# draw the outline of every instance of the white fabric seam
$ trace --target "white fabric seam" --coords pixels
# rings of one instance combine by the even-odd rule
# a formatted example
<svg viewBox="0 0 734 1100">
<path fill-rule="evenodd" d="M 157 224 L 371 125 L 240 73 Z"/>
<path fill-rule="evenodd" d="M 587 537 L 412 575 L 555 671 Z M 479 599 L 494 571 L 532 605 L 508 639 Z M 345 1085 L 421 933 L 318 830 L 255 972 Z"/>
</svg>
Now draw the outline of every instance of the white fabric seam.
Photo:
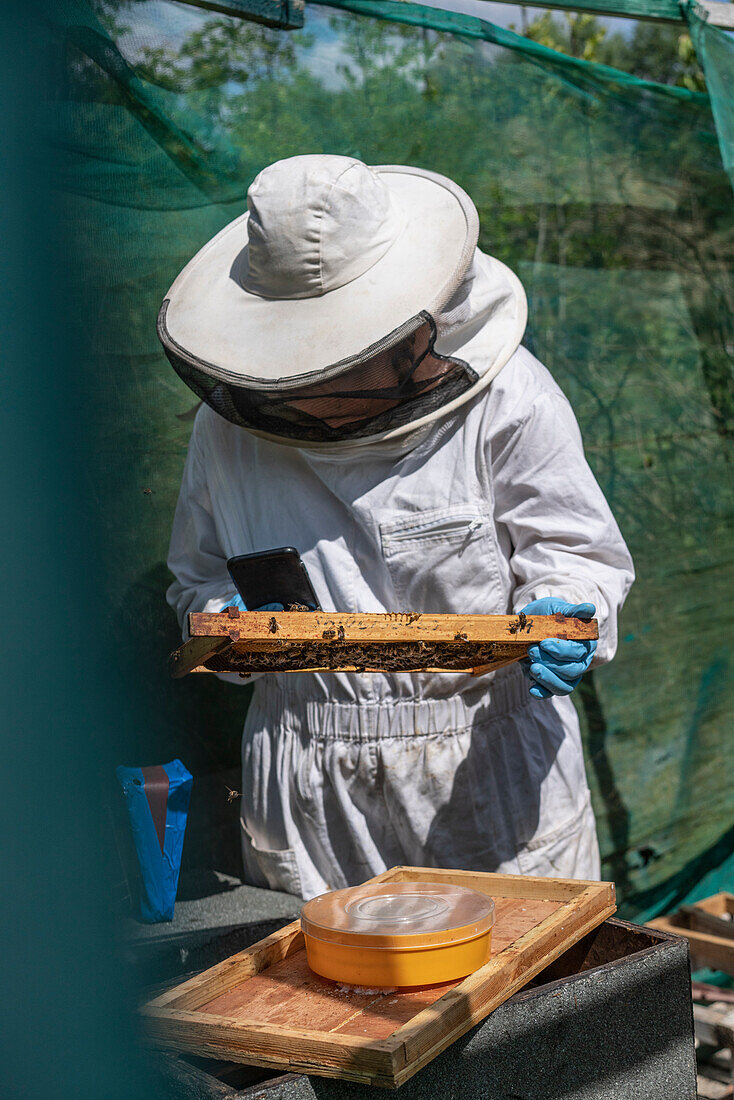
<svg viewBox="0 0 734 1100">
<path fill-rule="evenodd" d="M 346 173 L 352 170 L 354 165 L 350 163 L 333 179 L 325 196 L 318 215 L 319 224 L 318 235 L 318 259 L 319 285 L 322 296 L 325 292 L 324 288 L 323 273 L 323 218 L 331 198 L 334 189 Z"/>
</svg>

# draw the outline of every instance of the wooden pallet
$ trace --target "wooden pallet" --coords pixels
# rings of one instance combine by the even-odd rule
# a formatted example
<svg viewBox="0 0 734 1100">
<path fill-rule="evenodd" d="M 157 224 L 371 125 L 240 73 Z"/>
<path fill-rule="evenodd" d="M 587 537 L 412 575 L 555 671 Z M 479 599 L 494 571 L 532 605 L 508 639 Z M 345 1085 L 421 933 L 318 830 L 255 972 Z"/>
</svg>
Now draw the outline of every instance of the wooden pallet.
<svg viewBox="0 0 734 1100">
<path fill-rule="evenodd" d="M 303 612 L 241 612 L 232 606 L 221 613 L 193 613 L 189 615 L 189 640 L 171 654 L 170 669 L 174 679 L 192 672 L 233 672 L 246 676 L 256 672 L 279 671 L 472 671 L 480 675 L 524 658 L 530 645 L 550 637 L 578 640 L 598 639 L 598 623 L 563 616 L 398 614 Z"/>
<path fill-rule="evenodd" d="M 496 902 L 491 961 L 463 981 L 407 991 L 364 993 L 321 979 L 308 969 L 299 921 L 150 1001 L 143 1009 L 150 1037 L 161 1047 L 273 1069 L 287 1070 L 397 1088 L 615 911 L 614 885 L 606 883 L 403 867 L 385 872 L 371 881 L 436 881 L 461 885 L 490 894 Z"/>
<path fill-rule="evenodd" d="M 649 921 L 647 926 L 686 937 L 689 941 L 693 968 L 709 967 L 723 971 L 734 977 L 734 894 L 724 892 L 682 907 L 676 913 Z"/>
<path fill-rule="evenodd" d="M 714 1096 L 722 1100 L 730 1100 L 734 1095 L 734 1008 L 731 1003 L 716 1001 L 703 1004 L 697 1002 L 696 986 L 700 983 L 693 983 L 693 1013 L 699 1073 L 699 1095 L 703 1097 Z M 732 991 L 718 991 L 724 994 Z"/>
</svg>

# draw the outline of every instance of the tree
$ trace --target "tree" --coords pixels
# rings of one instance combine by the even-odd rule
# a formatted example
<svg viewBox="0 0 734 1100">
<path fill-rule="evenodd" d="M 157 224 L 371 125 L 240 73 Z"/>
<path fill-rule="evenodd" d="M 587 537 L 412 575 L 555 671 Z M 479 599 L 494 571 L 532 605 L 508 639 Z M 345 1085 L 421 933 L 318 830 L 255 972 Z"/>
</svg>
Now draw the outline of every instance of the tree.
<svg viewBox="0 0 734 1100">
<path fill-rule="evenodd" d="M 586 13 L 563 13 L 560 17 L 551 11 L 547 11 L 530 23 L 524 25 L 521 33 L 542 45 L 572 56 L 595 62 L 600 60 L 600 49 L 607 36 L 607 28 L 599 22 L 596 16 Z M 517 27 L 511 24 L 511 29 L 517 31 Z"/>
<path fill-rule="evenodd" d="M 593 15 L 586 13 L 556 13 L 547 11 L 529 23 L 524 19 L 520 33 L 544 46 L 575 57 L 617 68 L 641 79 L 683 87 L 695 91 L 705 91 L 705 80 L 690 37 L 685 28 L 656 22 L 637 20 L 631 35 L 627 36 L 618 31 L 612 32 Z"/>
</svg>

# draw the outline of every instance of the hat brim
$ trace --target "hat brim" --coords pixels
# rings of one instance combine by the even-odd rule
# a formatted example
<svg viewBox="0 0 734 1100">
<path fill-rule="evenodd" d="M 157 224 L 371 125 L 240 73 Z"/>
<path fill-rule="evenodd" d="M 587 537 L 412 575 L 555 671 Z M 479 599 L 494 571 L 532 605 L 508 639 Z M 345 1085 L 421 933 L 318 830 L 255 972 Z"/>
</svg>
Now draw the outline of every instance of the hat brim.
<svg viewBox="0 0 734 1100">
<path fill-rule="evenodd" d="M 288 438 L 250 427 L 248 431 L 261 438 L 282 445 L 300 447 L 327 454 L 348 451 L 354 452 L 366 447 L 393 442 L 410 435 L 421 438 L 421 431 L 440 421 L 445 422 L 464 405 L 481 395 L 511 359 L 521 342 L 527 324 L 528 306 L 524 289 L 516 274 L 495 258 L 487 256 L 496 290 L 496 297 L 489 311 L 482 311 L 483 322 L 479 330 L 460 343 L 436 341 L 436 349 L 464 360 L 479 368 L 477 381 L 460 396 L 405 424 L 356 439 L 319 443 Z M 491 312 L 491 323 L 487 323 Z"/>
<path fill-rule="evenodd" d="M 401 233 L 382 258 L 360 277 L 319 297 L 269 300 L 244 290 L 241 279 L 247 263 L 247 214 L 235 219 L 192 258 L 167 293 L 166 330 L 173 342 L 197 361 L 200 369 L 225 381 L 266 389 L 291 386 L 338 363 L 340 369 L 423 310 L 435 316 L 455 292 L 473 257 L 479 230 L 476 208 L 466 193 L 449 179 L 427 171 L 403 166 L 377 166 L 374 170 L 380 174 L 402 210 L 405 219 Z"/>
</svg>

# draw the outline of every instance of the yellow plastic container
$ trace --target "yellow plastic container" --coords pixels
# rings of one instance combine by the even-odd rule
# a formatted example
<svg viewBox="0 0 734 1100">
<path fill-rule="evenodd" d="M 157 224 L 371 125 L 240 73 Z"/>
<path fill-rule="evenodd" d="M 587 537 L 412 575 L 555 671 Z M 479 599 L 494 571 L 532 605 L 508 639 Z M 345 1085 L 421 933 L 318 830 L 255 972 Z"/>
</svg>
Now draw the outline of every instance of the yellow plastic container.
<svg viewBox="0 0 734 1100">
<path fill-rule="evenodd" d="M 491 933 L 494 922 L 494 901 L 486 895 L 458 886 L 427 882 L 373 883 L 322 895 L 306 903 L 302 909 L 301 920 L 309 967 L 320 976 L 346 984 L 371 988 L 424 986 L 465 977 L 488 961 L 491 950 Z"/>
</svg>

